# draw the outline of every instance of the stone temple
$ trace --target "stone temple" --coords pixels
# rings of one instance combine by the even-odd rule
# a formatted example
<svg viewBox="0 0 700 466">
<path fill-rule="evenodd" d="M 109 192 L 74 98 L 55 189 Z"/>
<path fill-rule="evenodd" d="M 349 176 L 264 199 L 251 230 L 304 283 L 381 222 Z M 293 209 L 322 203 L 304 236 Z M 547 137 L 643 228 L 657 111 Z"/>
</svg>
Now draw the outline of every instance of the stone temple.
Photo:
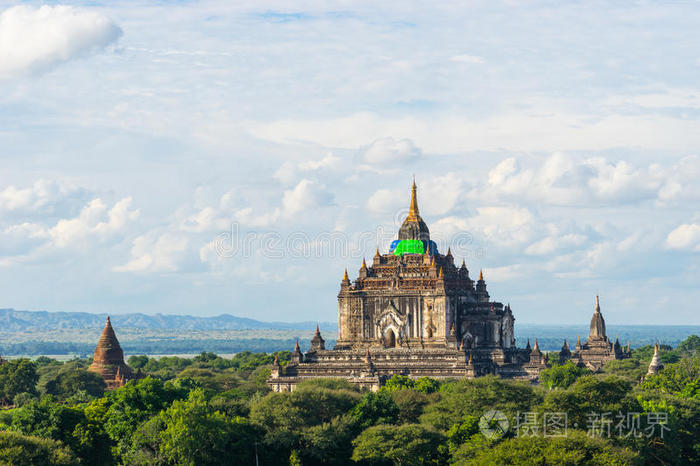
<svg viewBox="0 0 700 466">
<path fill-rule="evenodd" d="M 137 379 L 142 377 L 141 372 L 135 373 L 130 368 L 124 361 L 123 352 L 117 338 L 108 316 L 107 320 L 95 350 L 92 363 L 88 370 L 100 374 L 106 382 L 108 390 L 120 387 L 124 385 L 130 380 Z"/>
<path fill-rule="evenodd" d="M 601 312 L 599 299 L 596 295 L 596 304 L 590 325 L 590 330 L 588 338 L 582 345 L 579 339 L 572 354 L 566 340 L 559 354 L 561 363 L 570 360 L 579 366 L 588 368 L 594 371 L 599 371 L 606 362 L 615 359 L 623 359 L 631 357 L 631 351 L 629 342 L 626 348 L 622 348 L 617 337 L 614 345 L 607 336 L 605 322 Z"/>
<path fill-rule="evenodd" d="M 514 316 L 510 306 L 491 300 L 483 274 L 476 281 L 472 279 L 464 261 L 457 267 L 450 250 L 443 254 L 431 240 L 428 227 L 420 216 L 417 199 L 417 189 L 414 181 L 411 192 L 409 212 L 388 252 L 384 255 L 377 250 L 370 265 L 363 260 L 357 279 L 351 282 L 346 270 L 340 285 L 338 317 L 339 335 L 335 349 L 326 349 L 318 328 L 309 352 L 302 354 L 297 342 L 290 364 L 284 369 L 275 363 L 268 383 L 274 391 L 288 391 L 305 379 L 321 377 L 341 377 L 359 385 L 375 390 L 394 374 L 402 374 L 414 378 L 426 376 L 438 379 L 473 377 L 492 374 L 507 378 L 535 379 L 547 361 L 536 342 L 534 348 L 516 348 L 514 334 Z"/>
</svg>

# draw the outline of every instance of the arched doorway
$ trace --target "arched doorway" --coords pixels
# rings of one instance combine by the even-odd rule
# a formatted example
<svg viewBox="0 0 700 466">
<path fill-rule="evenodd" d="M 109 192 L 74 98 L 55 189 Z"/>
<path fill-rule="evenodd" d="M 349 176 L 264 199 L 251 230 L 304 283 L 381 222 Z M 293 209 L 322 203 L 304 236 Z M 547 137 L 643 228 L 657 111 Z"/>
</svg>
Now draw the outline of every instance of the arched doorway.
<svg viewBox="0 0 700 466">
<path fill-rule="evenodd" d="M 384 342 L 384 346 L 387 348 L 392 348 L 396 346 L 396 338 L 395 334 L 392 329 L 389 329 L 385 334 Z"/>
</svg>

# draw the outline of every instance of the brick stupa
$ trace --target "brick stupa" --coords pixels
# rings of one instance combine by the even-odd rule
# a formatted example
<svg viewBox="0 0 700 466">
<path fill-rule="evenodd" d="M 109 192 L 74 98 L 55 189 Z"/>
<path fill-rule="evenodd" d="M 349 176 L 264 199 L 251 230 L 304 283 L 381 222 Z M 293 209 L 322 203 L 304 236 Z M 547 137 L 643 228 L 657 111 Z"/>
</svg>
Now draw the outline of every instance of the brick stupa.
<svg viewBox="0 0 700 466">
<path fill-rule="evenodd" d="M 139 374 L 135 375 L 129 367 L 125 364 L 123 353 L 108 316 L 107 321 L 95 350 L 93 358 L 93 362 L 89 368 L 90 371 L 100 374 L 106 382 L 108 390 L 118 388 L 126 384 L 130 380 L 137 378 Z"/>
</svg>

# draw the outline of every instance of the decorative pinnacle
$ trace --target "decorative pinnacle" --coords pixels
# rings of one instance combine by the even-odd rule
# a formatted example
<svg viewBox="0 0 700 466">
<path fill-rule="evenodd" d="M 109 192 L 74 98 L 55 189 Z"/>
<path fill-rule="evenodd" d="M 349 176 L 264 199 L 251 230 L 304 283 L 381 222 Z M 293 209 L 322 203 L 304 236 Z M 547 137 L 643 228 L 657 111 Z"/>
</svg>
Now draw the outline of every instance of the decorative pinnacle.
<svg viewBox="0 0 700 466">
<path fill-rule="evenodd" d="M 455 326 L 454 321 L 451 326 L 450 335 L 450 336 L 454 336 L 455 334 Z"/>
<path fill-rule="evenodd" d="M 452 256 L 451 252 L 451 248 L 449 247 L 448 246 L 448 251 L 446 255 L 448 256 Z"/>
<path fill-rule="evenodd" d="M 535 343 L 533 350 L 534 351 L 539 351 L 539 348 L 538 341 L 536 338 Z"/>
<path fill-rule="evenodd" d="M 349 281 L 348 273 L 347 271 L 347 267 L 344 272 L 344 276 L 343 281 Z"/>
<path fill-rule="evenodd" d="M 429 265 L 434 266 L 435 266 L 435 257 L 433 256 L 432 255 L 431 264 Z"/>
<path fill-rule="evenodd" d="M 473 352 L 470 351 L 469 356 L 468 364 L 472 364 L 473 362 Z"/>
<path fill-rule="evenodd" d="M 600 296 L 596 295 L 596 302 L 595 311 L 596 313 L 600 313 L 599 297 Z"/>
<path fill-rule="evenodd" d="M 361 268 L 362 269 L 367 269 L 367 267 L 366 262 L 364 256 L 363 258 Z"/>
<path fill-rule="evenodd" d="M 375 257 L 379 257 L 380 255 L 379 248 L 377 247 L 375 255 Z"/>
<path fill-rule="evenodd" d="M 106 323 L 107 325 L 111 325 L 111 322 L 109 314 L 106 319 Z"/>
<path fill-rule="evenodd" d="M 408 215 L 406 220 L 413 221 L 417 221 L 419 217 L 419 212 L 417 200 L 417 187 L 414 179 L 413 183 L 410 203 Z"/>
<path fill-rule="evenodd" d="M 481 281 L 483 281 L 484 280 L 483 275 L 483 270 L 480 270 L 479 276 L 478 280 Z"/>
<path fill-rule="evenodd" d="M 464 268 L 462 269 L 466 268 L 466 264 L 464 258 L 462 262 L 461 268 Z"/>
<path fill-rule="evenodd" d="M 299 340 L 297 339 L 294 350 L 295 353 L 300 353 L 301 351 L 300 352 Z"/>
<path fill-rule="evenodd" d="M 440 268 L 438 274 L 438 279 L 442 279 L 443 277 L 443 270 L 444 269 Z"/>
<path fill-rule="evenodd" d="M 529 337 L 527 340 L 526 349 L 530 349 L 531 347 Z"/>
<path fill-rule="evenodd" d="M 319 324 L 317 324 L 316 330 L 315 334 L 317 335 L 321 335 L 320 334 Z"/>
</svg>

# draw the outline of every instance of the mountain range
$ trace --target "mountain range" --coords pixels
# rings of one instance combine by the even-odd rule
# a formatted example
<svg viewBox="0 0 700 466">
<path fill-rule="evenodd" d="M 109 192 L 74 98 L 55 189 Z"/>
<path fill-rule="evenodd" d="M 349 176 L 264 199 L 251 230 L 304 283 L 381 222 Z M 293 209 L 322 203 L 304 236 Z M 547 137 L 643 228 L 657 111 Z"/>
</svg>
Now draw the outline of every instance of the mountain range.
<svg viewBox="0 0 700 466">
<path fill-rule="evenodd" d="M 185 330 L 245 330 L 268 329 L 291 330 L 313 330 L 318 322 L 267 322 L 226 314 L 209 317 L 202 317 L 187 315 L 168 315 L 162 314 L 148 315 L 140 313 L 110 315 L 114 325 L 123 328 Z M 102 328 L 108 314 L 96 314 L 84 312 L 64 312 L 30 311 L 10 309 L 0 309 L 0 331 L 13 332 L 63 329 Z M 322 327 L 331 331 L 337 331 L 337 322 L 319 322 Z"/>
</svg>

